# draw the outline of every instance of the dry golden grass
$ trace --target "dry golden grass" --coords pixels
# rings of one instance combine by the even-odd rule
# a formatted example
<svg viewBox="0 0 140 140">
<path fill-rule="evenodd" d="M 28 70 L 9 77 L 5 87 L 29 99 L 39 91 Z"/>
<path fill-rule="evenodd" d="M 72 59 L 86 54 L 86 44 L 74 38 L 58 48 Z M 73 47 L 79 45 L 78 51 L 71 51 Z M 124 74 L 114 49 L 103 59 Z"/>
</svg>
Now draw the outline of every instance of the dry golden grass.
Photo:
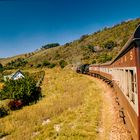
<svg viewBox="0 0 140 140">
<path fill-rule="evenodd" d="M 13 112 L 8 116 L 4 118 L 0 119 L 0 135 L 7 135 L 5 140 L 28 140 L 32 139 L 41 140 L 47 139 L 49 140 L 56 139 L 61 140 L 65 140 L 69 139 L 70 140 L 77 139 L 79 140 L 86 139 L 90 140 L 95 138 L 97 134 L 97 127 L 100 114 L 101 100 L 101 95 L 100 97 L 101 90 L 97 84 L 92 80 L 91 80 L 85 76 L 77 74 L 70 70 L 51 69 L 53 70 L 46 70 L 46 75 L 42 86 L 42 90 L 44 98 L 34 105 L 25 107 L 23 109 Z"/>
</svg>

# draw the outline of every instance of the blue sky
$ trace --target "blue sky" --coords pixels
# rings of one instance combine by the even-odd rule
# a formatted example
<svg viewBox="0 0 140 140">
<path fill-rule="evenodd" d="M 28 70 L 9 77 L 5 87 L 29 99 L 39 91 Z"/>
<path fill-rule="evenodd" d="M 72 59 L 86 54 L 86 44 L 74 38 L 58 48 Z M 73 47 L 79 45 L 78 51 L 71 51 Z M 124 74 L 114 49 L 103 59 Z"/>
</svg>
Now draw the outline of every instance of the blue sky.
<svg viewBox="0 0 140 140">
<path fill-rule="evenodd" d="M 45 44 L 50 43 L 57 42 L 61 44 L 77 39 L 82 35 L 92 33 L 106 26 L 111 26 L 120 22 L 123 21 L 140 17 L 140 1 L 138 0 L 0 0 L 0 58 L 5 57 L 11 56 L 27 52 L 33 51 Z"/>
</svg>

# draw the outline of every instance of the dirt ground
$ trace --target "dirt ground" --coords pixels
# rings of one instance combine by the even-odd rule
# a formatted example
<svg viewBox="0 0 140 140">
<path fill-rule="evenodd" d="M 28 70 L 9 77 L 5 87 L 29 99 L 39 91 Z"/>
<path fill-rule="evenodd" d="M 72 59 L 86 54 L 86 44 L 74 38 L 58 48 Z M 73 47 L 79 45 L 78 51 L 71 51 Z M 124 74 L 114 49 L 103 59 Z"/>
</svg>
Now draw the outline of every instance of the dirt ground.
<svg viewBox="0 0 140 140">
<path fill-rule="evenodd" d="M 118 105 L 115 100 L 115 98 L 116 98 L 114 89 L 112 88 L 104 82 L 102 80 L 96 79 L 92 77 L 90 78 L 92 78 L 97 81 L 97 82 L 103 90 L 102 96 L 103 102 L 102 101 L 101 115 L 102 113 L 98 129 L 98 136 L 96 140 L 132 140 L 131 134 L 130 134 L 129 130 L 128 130 L 123 122 L 123 121 L 119 116 L 119 110 Z"/>
</svg>

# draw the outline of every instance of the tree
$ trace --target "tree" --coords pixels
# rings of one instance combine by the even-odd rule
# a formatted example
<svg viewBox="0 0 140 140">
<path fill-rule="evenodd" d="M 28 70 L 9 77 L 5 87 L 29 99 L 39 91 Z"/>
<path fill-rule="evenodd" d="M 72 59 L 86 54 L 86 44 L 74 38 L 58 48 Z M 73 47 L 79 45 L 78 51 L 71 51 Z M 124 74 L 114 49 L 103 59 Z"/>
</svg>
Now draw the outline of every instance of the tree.
<svg viewBox="0 0 140 140">
<path fill-rule="evenodd" d="M 9 69 L 21 67 L 23 67 L 29 62 L 23 58 L 19 58 L 14 60 L 13 60 L 10 62 L 6 64 L 6 68 Z"/>
<path fill-rule="evenodd" d="M 27 105 L 31 102 L 38 100 L 41 94 L 41 93 L 38 92 L 38 88 L 36 86 L 37 81 L 36 81 L 31 77 L 27 75 L 26 74 L 25 78 L 20 79 L 16 80 L 9 80 L 5 81 L 4 87 L 3 88 L 0 94 L 1 94 L 1 98 L 4 99 L 12 99 L 16 101 L 20 100 L 26 105 L 27 103 Z"/>
<path fill-rule="evenodd" d="M 82 35 L 79 40 L 79 42 L 85 41 L 84 40 L 88 37 L 90 36 L 87 34 L 83 35 Z"/>
<path fill-rule="evenodd" d="M 58 43 L 52 43 L 50 44 L 49 44 L 42 46 L 42 49 L 47 49 L 59 46 L 61 45 Z"/>
<path fill-rule="evenodd" d="M 114 41 L 110 40 L 108 41 L 104 44 L 104 48 L 109 49 L 109 50 L 112 49 L 117 45 Z"/>
</svg>

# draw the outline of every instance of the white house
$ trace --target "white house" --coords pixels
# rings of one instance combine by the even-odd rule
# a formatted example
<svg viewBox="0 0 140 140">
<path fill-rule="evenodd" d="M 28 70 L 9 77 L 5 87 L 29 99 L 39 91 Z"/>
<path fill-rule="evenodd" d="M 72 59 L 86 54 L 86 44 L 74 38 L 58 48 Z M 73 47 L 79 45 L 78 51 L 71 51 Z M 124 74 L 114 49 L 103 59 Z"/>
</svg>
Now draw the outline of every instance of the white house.
<svg viewBox="0 0 140 140">
<path fill-rule="evenodd" d="M 6 81 L 8 79 L 17 80 L 21 78 L 24 78 L 24 74 L 19 70 L 14 73 L 10 75 L 4 76 L 4 81 Z"/>
</svg>

